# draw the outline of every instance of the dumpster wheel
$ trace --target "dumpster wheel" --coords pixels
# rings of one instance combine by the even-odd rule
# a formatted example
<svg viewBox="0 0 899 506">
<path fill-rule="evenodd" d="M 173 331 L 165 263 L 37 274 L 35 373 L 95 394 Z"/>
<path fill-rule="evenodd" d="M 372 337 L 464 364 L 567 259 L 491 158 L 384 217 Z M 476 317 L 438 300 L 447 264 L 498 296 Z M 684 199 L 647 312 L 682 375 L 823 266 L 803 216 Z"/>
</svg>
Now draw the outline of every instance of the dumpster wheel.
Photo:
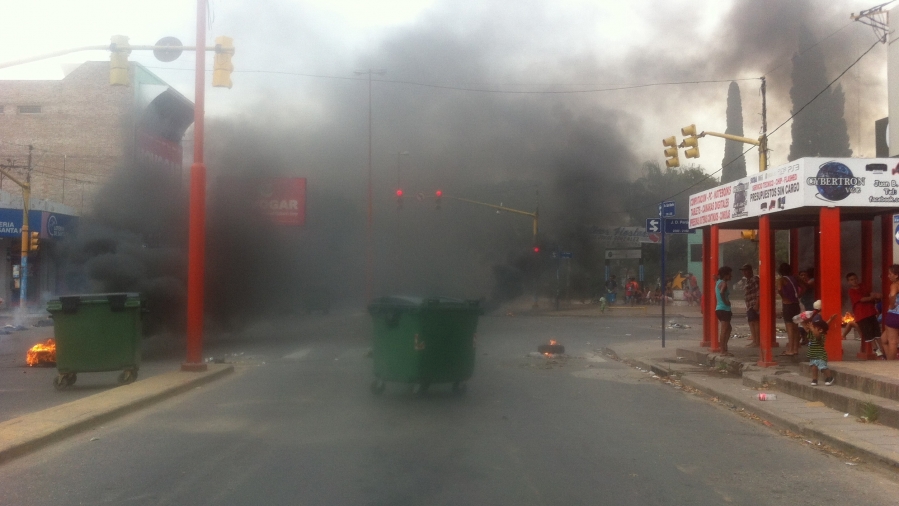
<svg viewBox="0 0 899 506">
<path fill-rule="evenodd" d="M 122 371 L 118 378 L 119 383 L 124 385 L 125 384 L 129 384 L 135 381 L 137 377 L 137 370 L 131 369 L 127 369 Z"/>
<path fill-rule="evenodd" d="M 466 392 L 467 390 L 467 385 L 466 383 L 461 381 L 457 381 L 452 384 L 452 389 L 453 393 L 458 394 L 462 394 Z"/>
<path fill-rule="evenodd" d="M 386 387 L 386 383 L 382 380 L 376 379 L 371 382 L 370 388 L 371 392 L 376 395 L 379 395 L 383 393 Z"/>
<path fill-rule="evenodd" d="M 77 378 L 76 373 L 60 373 L 54 378 L 53 383 L 55 388 L 59 391 L 65 390 L 76 382 Z"/>
</svg>

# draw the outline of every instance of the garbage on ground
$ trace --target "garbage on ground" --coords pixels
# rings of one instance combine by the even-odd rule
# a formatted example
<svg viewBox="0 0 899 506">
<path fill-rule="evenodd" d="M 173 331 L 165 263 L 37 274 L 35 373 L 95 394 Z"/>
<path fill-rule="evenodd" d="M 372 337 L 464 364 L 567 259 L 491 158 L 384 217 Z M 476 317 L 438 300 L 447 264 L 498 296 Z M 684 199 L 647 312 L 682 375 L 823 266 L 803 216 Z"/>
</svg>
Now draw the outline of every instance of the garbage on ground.
<svg viewBox="0 0 899 506">
<path fill-rule="evenodd" d="M 679 323 L 674 321 L 670 321 L 668 327 L 670 329 L 689 329 L 692 327 L 689 325 L 687 325 Z"/>
<path fill-rule="evenodd" d="M 26 362 L 29 367 L 41 366 L 52 367 L 56 365 L 56 347 L 55 340 L 51 338 L 41 343 L 38 343 L 28 350 L 26 354 Z"/>
<path fill-rule="evenodd" d="M 564 354 L 565 350 L 564 346 L 560 344 L 554 339 L 550 339 L 549 344 L 538 345 L 537 351 L 547 357 Z"/>
<path fill-rule="evenodd" d="M 758 395 L 758 399 L 761 401 L 772 401 L 777 399 L 776 394 L 760 393 Z"/>
</svg>

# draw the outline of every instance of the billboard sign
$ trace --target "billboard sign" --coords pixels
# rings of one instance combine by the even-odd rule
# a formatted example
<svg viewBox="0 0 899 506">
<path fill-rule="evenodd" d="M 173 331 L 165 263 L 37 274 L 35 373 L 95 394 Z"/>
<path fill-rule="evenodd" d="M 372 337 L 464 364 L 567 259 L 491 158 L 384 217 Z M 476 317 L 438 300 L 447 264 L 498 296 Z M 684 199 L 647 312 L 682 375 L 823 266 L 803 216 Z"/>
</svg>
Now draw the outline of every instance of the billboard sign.
<svg viewBox="0 0 899 506">
<path fill-rule="evenodd" d="M 804 207 L 899 207 L 899 162 L 895 159 L 829 158 L 805 158 L 689 196 L 689 228 L 695 228 Z"/>
<path fill-rule="evenodd" d="M 277 177 L 259 180 L 256 185 L 257 192 L 256 197 L 256 203 L 261 211 L 275 222 L 282 225 L 301 226 L 305 224 L 306 204 L 306 178 L 290 177 Z"/>
</svg>

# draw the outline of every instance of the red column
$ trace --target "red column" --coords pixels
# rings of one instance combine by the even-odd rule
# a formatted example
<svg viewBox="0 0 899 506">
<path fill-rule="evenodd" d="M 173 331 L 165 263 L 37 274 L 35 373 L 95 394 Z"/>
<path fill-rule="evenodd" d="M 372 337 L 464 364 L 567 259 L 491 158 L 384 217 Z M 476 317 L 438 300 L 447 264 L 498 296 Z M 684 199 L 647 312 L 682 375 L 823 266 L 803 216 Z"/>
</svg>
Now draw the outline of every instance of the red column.
<svg viewBox="0 0 899 506">
<path fill-rule="evenodd" d="M 762 367 L 773 366 L 777 364 L 773 359 L 772 346 L 776 344 L 774 302 L 774 232 L 770 225 L 770 216 L 764 215 L 759 218 L 759 266 L 760 288 L 760 356 L 758 365 Z"/>
<path fill-rule="evenodd" d="M 860 279 L 863 285 L 873 291 L 873 220 L 861 220 L 861 266 Z M 857 359 L 870 360 L 875 359 L 877 355 L 873 354 L 872 343 L 862 341 L 859 352 L 857 355 Z"/>
<path fill-rule="evenodd" d="M 821 230 L 820 225 L 813 228 L 814 236 L 813 242 L 814 244 L 814 258 L 815 280 L 815 294 L 816 300 L 821 299 L 821 286 L 820 281 L 822 272 L 821 267 Z"/>
<path fill-rule="evenodd" d="M 799 263 L 799 230 L 795 228 L 789 230 L 789 261 L 794 273 L 798 273 L 800 268 Z"/>
<path fill-rule="evenodd" d="M 711 248 L 711 227 L 706 227 L 702 229 L 703 238 L 702 243 L 702 301 L 703 329 L 701 347 L 711 347 L 711 329 L 716 323 L 716 319 L 714 313 L 714 305 L 709 303 L 714 300 L 714 285 L 712 272 L 710 268 Z"/>
<path fill-rule="evenodd" d="M 719 225 L 712 225 L 710 233 L 710 255 L 709 259 L 711 284 L 710 301 L 709 306 L 711 310 L 710 312 L 713 317 L 711 328 L 711 352 L 720 352 L 718 321 L 714 314 L 717 303 L 716 285 L 719 266 Z"/>
<path fill-rule="evenodd" d="M 881 225 L 881 251 L 882 267 L 881 271 L 882 309 L 884 316 L 888 308 L 889 293 L 891 284 L 888 275 L 889 268 L 893 263 L 893 248 L 894 244 L 893 221 L 893 214 L 880 215 Z"/>
<path fill-rule="evenodd" d="M 840 210 L 835 207 L 821 207 L 819 220 L 821 232 L 819 236 L 819 247 L 821 263 L 819 269 L 821 274 L 816 283 L 820 286 L 822 306 L 822 317 L 826 319 L 835 313 L 839 313 L 842 309 L 841 292 L 842 285 L 841 264 L 841 251 Z M 840 327 L 837 323 L 833 322 L 827 335 L 825 346 L 829 361 L 842 361 L 843 357 L 842 337 Z"/>
<path fill-rule="evenodd" d="M 184 371 L 205 371 L 208 367 L 202 360 L 202 345 L 204 328 L 205 266 L 205 235 L 206 167 L 204 162 L 205 62 L 206 30 L 206 0 L 197 0 L 196 66 L 194 122 L 194 161 L 191 167 L 190 177 L 187 294 L 187 354 L 186 361 L 180 368 Z"/>
</svg>

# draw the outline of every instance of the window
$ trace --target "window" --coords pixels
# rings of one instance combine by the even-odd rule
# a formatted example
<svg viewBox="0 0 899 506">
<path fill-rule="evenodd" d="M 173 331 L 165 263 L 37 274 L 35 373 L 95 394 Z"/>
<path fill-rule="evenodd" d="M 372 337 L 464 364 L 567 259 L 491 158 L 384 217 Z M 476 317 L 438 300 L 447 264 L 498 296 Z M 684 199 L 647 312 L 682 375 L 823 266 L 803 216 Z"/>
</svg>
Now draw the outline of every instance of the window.
<svg viewBox="0 0 899 506">
<path fill-rule="evenodd" d="M 18 106 L 18 114 L 37 114 L 41 113 L 41 106 L 28 105 L 26 106 Z"/>
<path fill-rule="evenodd" d="M 702 262 L 702 244 L 690 244 L 690 262 Z"/>
</svg>

